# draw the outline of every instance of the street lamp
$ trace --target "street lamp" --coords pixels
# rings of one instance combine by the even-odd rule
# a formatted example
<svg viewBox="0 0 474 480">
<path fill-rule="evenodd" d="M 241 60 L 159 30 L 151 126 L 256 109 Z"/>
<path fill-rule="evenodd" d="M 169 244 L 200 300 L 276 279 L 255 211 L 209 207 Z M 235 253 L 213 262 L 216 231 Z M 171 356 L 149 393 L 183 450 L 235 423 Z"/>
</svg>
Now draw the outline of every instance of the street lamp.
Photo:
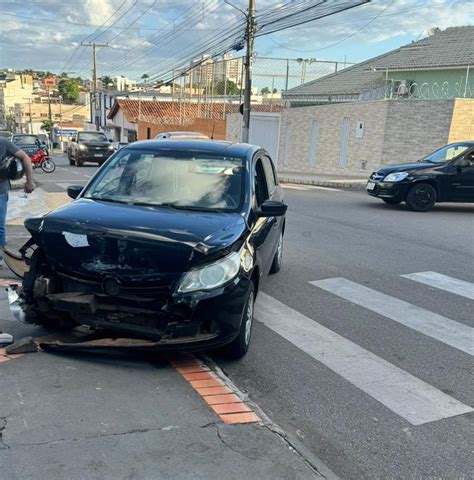
<svg viewBox="0 0 474 480">
<path fill-rule="evenodd" d="M 63 151 L 63 138 L 62 119 L 62 101 L 63 99 L 61 95 L 59 95 L 59 99 L 60 113 L 59 112 L 60 118 L 60 146 L 61 154 Z"/>
</svg>

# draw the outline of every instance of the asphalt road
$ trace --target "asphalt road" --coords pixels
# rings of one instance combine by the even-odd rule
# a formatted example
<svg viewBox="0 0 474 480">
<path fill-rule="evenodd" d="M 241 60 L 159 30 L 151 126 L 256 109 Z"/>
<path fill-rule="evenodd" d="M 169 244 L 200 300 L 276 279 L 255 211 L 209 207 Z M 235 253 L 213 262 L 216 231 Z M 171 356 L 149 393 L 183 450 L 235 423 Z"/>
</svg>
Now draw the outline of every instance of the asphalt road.
<svg viewBox="0 0 474 480">
<path fill-rule="evenodd" d="M 212 357 L 239 388 L 300 445 L 304 456 L 312 463 L 318 458 L 342 478 L 423 478 L 462 479 L 472 478 L 472 401 L 474 390 L 472 375 L 474 288 L 474 205 L 439 204 L 431 213 L 412 213 L 403 206 L 389 206 L 362 193 L 295 186 L 285 189 L 289 206 L 285 241 L 284 264 L 280 273 L 269 278 L 259 299 L 251 348 L 247 356 L 239 362 L 230 362 L 216 356 Z M 120 401 L 111 401 L 110 407 L 120 412 L 120 402 L 130 405 L 132 397 L 137 398 L 139 408 L 149 409 L 146 397 L 152 391 L 149 368 L 129 362 L 99 367 L 95 359 L 90 359 L 93 381 L 113 395 L 120 393 Z M 67 184 L 84 184 L 97 168 L 70 168 L 60 160 L 55 175 L 37 175 L 45 192 L 64 192 Z M 189 395 L 172 373 L 163 370 L 165 413 L 172 412 L 173 397 L 180 413 L 179 395 Z M 209 421 L 205 411 L 203 419 L 186 418 L 180 432 L 197 442 L 199 429 Z M 275 478 L 291 478 L 297 470 L 302 478 L 314 478 L 298 464 L 278 474 L 264 464 L 259 471 Z M 57 383 L 61 383 L 66 398 L 70 395 L 60 381 L 61 369 L 82 366 L 69 363 L 57 368 L 51 360 L 42 360 Z M 271 451 L 275 459 L 279 449 L 257 445 L 252 429 L 239 433 L 229 430 L 234 435 L 250 435 L 257 452 Z M 178 425 L 181 417 L 170 413 L 171 419 L 167 424 L 157 413 L 151 416 L 152 425 Z M 117 379 L 133 370 L 133 387 Z M 242 439 L 229 437 L 230 446 L 240 451 Z M 108 414 L 101 407 L 96 415 L 89 412 L 91 422 L 100 422 L 99 413 Z M 144 420 L 133 416 L 129 423 L 133 429 Z M 91 462 L 95 461 L 92 444 L 85 450 Z M 81 370 L 80 383 L 87 386 L 90 378 Z M 54 426 L 42 425 L 53 439 Z M 37 462 L 46 461 L 47 455 L 40 451 Z M 104 457 L 113 444 L 103 443 Z M 147 438 L 140 441 L 149 455 Z M 218 448 L 209 439 L 208 448 Z M 197 410 L 207 407 L 197 404 L 193 408 Z M 199 469 L 199 462 L 194 460 L 193 467 Z M 35 363 L 28 359 L 34 372 Z"/>
</svg>

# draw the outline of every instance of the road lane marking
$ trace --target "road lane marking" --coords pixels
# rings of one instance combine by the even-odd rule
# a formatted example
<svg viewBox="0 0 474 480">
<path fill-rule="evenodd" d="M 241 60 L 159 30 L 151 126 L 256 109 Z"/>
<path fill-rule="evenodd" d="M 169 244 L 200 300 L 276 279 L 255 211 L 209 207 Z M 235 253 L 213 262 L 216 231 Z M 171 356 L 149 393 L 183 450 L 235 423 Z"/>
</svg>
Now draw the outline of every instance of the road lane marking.
<svg viewBox="0 0 474 480">
<path fill-rule="evenodd" d="M 334 278 L 324 280 L 308 282 L 311 284 L 394 321 L 471 355 L 474 355 L 474 332 L 472 328 L 450 319 L 404 301 L 398 299 L 343 278 Z"/>
<path fill-rule="evenodd" d="M 256 306 L 255 318 L 269 328 L 376 400 L 413 425 L 419 425 L 471 412 L 473 409 L 414 376 L 366 350 L 356 344 L 264 293 L 260 291 Z"/>
<path fill-rule="evenodd" d="M 303 185 L 283 185 L 281 186 L 285 189 L 289 189 L 305 191 L 309 191 L 315 189 L 338 192 L 341 190 L 334 188 L 320 186 L 310 185 L 301 186 Z"/>
<path fill-rule="evenodd" d="M 403 275 L 401 277 L 405 278 L 421 283 L 465 297 L 474 300 L 474 283 L 469 282 L 451 277 L 435 272 L 429 271 Z"/>
</svg>

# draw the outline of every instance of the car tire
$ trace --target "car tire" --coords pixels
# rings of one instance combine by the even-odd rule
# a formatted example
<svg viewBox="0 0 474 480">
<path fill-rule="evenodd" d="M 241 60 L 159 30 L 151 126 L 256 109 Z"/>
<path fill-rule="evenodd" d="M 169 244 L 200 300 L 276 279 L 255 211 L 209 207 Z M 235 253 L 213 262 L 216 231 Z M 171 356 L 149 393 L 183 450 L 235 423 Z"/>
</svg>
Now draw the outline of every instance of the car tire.
<svg viewBox="0 0 474 480">
<path fill-rule="evenodd" d="M 253 282 L 251 283 L 243 311 L 241 323 L 238 336 L 229 344 L 222 348 L 222 352 L 226 357 L 234 359 L 239 359 L 246 355 L 249 348 L 251 337 L 253 323 L 253 319 L 255 298 L 255 288 Z"/>
<path fill-rule="evenodd" d="M 83 167 L 84 165 L 82 160 L 76 159 L 75 160 L 75 165 L 78 167 Z"/>
<path fill-rule="evenodd" d="M 75 164 L 73 159 L 69 151 L 68 153 L 68 157 L 69 165 L 72 166 Z"/>
<path fill-rule="evenodd" d="M 388 198 L 383 198 L 382 200 L 386 203 L 390 205 L 396 205 L 401 203 L 401 200 L 396 200 Z"/>
<path fill-rule="evenodd" d="M 282 263 L 283 247 L 283 232 L 281 232 L 277 246 L 277 250 L 275 253 L 272 264 L 270 270 L 270 274 L 274 274 L 279 272 L 281 268 Z"/>
<path fill-rule="evenodd" d="M 410 210 L 421 212 L 425 212 L 431 210 L 435 204 L 437 199 L 437 193 L 435 188 L 431 184 L 427 183 L 420 182 L 415 184 L 409 191 L 406 197 L 406 204 Z"/>
</svg>

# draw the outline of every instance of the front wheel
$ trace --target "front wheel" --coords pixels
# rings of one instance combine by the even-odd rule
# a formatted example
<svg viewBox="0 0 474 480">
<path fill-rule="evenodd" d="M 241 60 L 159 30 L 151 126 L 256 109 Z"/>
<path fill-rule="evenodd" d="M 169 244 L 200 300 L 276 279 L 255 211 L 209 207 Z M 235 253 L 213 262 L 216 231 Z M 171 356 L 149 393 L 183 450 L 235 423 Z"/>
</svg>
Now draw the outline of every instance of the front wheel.
<svg viewBox="0 0 474 480">
<path fill-rule="evenodd" d="M 390 205 L 396 205 L 401 203 L 401 200 L 396 200 L 388 198 L 382 198 L 382 200 L 386 203 Z"/>
<path fill-rule="evenodd" d="M 56 167 L 55 163 L 50 159 L 47 159 L 43 161 L 41 165 L 42 170 L 46 173 L 52 173 L 55 171 Z"/>
<path fill-rule="evenodd" d="M 227 356 L 234 359 L 239 359 L 246 355 L 249 348 L 252 330 L 254 310 L 255 294 L 255 288 L 252 282 L 251 284 L 246 302 L 244 308 L 238 336 L 229 344 L 223 348 L 223 353 Z"/>
<path fill-rule="evenodd" d="M 277 247 L 270 270 L 270 274 L 274 274 L 280 271 L 282 263 L 283 247 L 283 232 L 281 232 L 279 237 L 279 241 L 278 242 Z"/>
<path fill-rule="evenodd" d="M 413 186 L 409 191 L 406 198 L 406 203 L 409 209 L 419 212 L 425 212 L 431 210 L 435 204 L 437 199 L 437 194 L 436 190 L 433 186 L 428 183 L 418 183 Z"/>
</svg>

